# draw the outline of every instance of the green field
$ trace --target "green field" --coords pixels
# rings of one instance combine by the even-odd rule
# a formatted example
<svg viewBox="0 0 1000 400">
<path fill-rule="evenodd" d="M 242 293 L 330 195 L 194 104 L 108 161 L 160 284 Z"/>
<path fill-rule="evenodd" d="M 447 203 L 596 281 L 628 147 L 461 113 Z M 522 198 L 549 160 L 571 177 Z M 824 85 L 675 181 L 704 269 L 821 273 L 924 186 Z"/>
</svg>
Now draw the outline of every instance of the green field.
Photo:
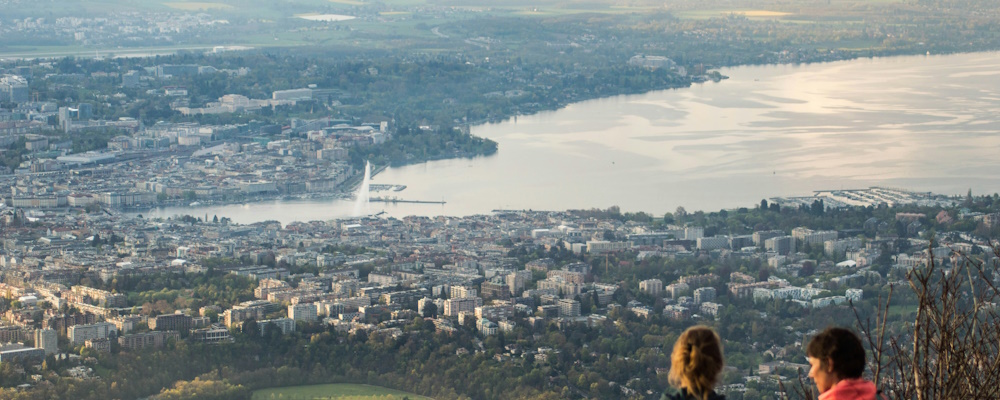
<svg viewBox="0 0 1000 400">
<path fill-rule="evenodd" d="M 431 400 L 430 398 L 388 388 L 359 384 L 326 384 L 322 385 L 314 385 L 264 389 L 253 392 L 252 400 L 262 400 L 281 399 L 290 400 L 294 399 L 311 400 L 323 400 L 327 399 L 346 400 L 400 400 L 404 398 L 415 400 Z"/>
<path fill-rule="evenodd" d="M 235 8 L 233 6 L 221 3 L 199 2 L 168 2 L 163 4 L 171 8 L 189 11 L 219 9 L 223 10 Z"/>
<path fill-rule="evenodd" d="M 888 312 L 890 316 L 896 316 L 905 318 L 909 318 L 912 314 L 916 312 L 917 310 L 916 306 L 891 305 Z M 882 313 L 881 309 L 879 312 Z"/>
<path fill-rule="evenodd" d="M 729 15 L 739 15 L 751 19 L 781 19 L 794 15 L 788 12 L 769 10 L 752 10 L 730 9 L 721 10 L 715 9 L 706 9 L 704 10 L 693 10 L 683 11 L 675 13 L 679 18 L 686 19 L 694 19 L 699 20 L 704 19 L 725 17 Z"/>
</svg>

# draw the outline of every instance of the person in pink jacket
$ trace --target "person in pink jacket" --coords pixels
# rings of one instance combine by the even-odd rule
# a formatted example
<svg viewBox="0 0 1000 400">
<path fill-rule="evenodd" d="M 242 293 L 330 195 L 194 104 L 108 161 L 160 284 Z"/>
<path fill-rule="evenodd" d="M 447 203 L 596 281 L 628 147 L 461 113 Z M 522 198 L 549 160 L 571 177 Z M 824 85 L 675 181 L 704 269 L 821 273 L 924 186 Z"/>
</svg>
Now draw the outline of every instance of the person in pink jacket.
<svg viewBox="0 0 1000 400">
<path fill-rule="evenodd" d="M 811 368 L 808 376 L 814 380 L 820 393 L 819 400 L 875 400 L 877 396 L 877 390 L 875 384 L 861 377 L 865 369 L 866 354 L 860 339 L 850 330 L 836 327 L 832 327 L 825 330 L 813 338 L 808 345 L 806 351 Z"/>
</svg>

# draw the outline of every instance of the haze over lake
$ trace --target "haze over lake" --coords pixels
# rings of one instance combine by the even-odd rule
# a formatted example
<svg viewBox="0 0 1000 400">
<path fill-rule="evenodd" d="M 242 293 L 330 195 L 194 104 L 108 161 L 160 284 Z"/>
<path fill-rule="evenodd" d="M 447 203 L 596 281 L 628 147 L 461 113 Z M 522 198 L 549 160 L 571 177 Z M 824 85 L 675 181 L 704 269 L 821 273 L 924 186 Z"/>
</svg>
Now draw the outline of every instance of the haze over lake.
<svg viewBox="0 0 1000 400">
<path fill-rule="evenodd" d="M 586 101 L 557 110 L 471 128 L 473 134 L 498 141 L 499 153 L 489 157 L 439 161 L 388 169 L 373 178 L 372 184 L 407 184 L 407 190 L 380 194 L 412 200 L 447 201 L 446 205 L 373 203 L 371 208 L 394 216 L 483 214 L 495 209 L 557 210 L 617 206 L 624 211 L 644 211 L 659 215 L 682 206 L 689 210 L 714 210 L 754 205 L 765 197 L 810 195 L 814 190 L 890 186 L 948 194 L 1000 192 L 1000 52 L 934 56 L 891 57 L 807 65 L 746 66 L 722 70 L 731 79 L 718 83 L 697 84 L 690 88 Z M 173 207 L 143 213 L 149 217 L 180 214 L 228 216 L 240 224 L 272 219 L 284 222 L 350 217 L 354 202 L 343 200 L 318 200 L 203 207 Z"/>
</svg>

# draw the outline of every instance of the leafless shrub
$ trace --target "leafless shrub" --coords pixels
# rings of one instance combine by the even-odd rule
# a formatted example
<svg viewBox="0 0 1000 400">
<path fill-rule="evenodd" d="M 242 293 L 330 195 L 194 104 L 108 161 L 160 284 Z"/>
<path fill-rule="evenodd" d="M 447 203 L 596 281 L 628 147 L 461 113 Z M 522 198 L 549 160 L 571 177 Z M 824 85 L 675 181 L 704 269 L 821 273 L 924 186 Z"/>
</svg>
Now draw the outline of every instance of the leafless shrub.
<svg viewBox="0 0 1000 400">
<path fill-rule="evenodd" d="M 894 288 L 891 287 L 884 304 L 880 296 L 878 311 L 874 317 L 863 318 L 855 307 L 855 313 L 863 341 L 866 341 L 872 354 L 870 365 L 874 380 L 883 394 L 890 398 L 926 400 L 939 399 L 1000 399 L 1000 320 L 997 307 L 1000 296 L 996 279 L 1000 271 L 994 259 L 988 262 L 968 254 L 953 251 L 951 268 L 939 265 L 930 253 L 926 265 L 915 268 L 907 274 L 907 282 L 918 300 L 914 318 L 901 324 L 887 324 L 889 317 L 889 305 Z M 1000 245 L 991 245 L 993 256 L 1000 257 Z"/>
<path fill-rule="evenodd" d="M 883 398 L 924 400 L 947 399 L 1000 399 L 1000 289 L 1000 243 L 990 245 L 990 254 L 980 257 L 953 250 L 950 268 L 939 264 L 929 250 L 927 263 L 908 272 L 905 281 L 916 297 L 916 308 L 912 319 L 890 323 L 890 304 L 894 293 L 898 288 L 891 284 L 884 300 L 880 294 L 873 316 L 861 311 L 852 303 L 860 335 L 871 353 L 869 365 L 872 376 Z M 778 382 L 784 399 L 816 399 L 812 385 L 805 383 L 801 370 L 797 381 L 788 387 Z"/>
</svg>

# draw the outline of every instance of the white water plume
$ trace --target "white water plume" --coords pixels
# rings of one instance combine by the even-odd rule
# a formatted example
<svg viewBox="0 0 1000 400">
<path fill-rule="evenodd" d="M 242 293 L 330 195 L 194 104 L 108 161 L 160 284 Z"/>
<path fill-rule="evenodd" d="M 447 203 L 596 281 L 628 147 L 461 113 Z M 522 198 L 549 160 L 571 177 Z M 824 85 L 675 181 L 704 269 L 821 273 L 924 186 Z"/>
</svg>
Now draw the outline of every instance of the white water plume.
<svg viewBox="0 0 1000 400">
<path fill-rule="evenodd" d="M 371 169 L 370 162 L 366 162 L 364 177 L 357 191 L 354 210 L 354 215 L 355 217 L 371 215 L 370 204 L 370 191 Z"/>
</svg>

